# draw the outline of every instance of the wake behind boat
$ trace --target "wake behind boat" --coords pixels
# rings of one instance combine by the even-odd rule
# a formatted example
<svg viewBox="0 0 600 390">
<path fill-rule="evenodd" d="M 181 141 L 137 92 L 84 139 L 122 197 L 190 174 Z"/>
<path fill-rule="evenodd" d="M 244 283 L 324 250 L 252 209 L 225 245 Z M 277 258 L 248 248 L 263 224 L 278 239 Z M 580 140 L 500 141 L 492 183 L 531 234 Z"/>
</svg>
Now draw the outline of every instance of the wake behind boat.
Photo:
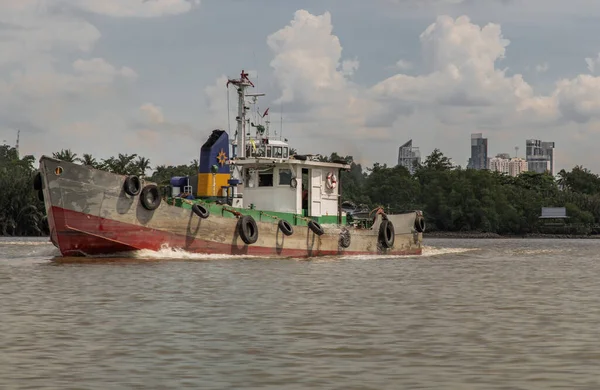
<svg viewBox="0 0 600 390">
<path fill-rule="evenodd" d="M 270 135 L 268 119 L 264 124 L 247 120 L 248 98 L 255 102 L 261 94 L 246 94 L 246 89 L 254 86 L 243 70 L 239 79 L 230 79 L 227 84 L 235 86 L 238 94 L 237 130 L 233 139 L 223 130 L 214 130 L 202 147 L 197 177 L 174 177 L 166 194 L 156 184 L 135 176 L 124 176 L 42 155 L 34 186 L 44 200 L 48 217 L 51 242 L 59 248 L 63 256 L 78 256 L 108 254 L 145 249 L 158 250 L 166 246 L 197 253 L 244 254 L 271 257 L 301 257 L 368 254 L 401 255 L 421 255 L 425 223 L 421 210 L 388 215 L 383 208 L 360 214 L 348 213 L 342 209 L 339 173 L 351 167 L 344 162 L 324 162 L 309 155 L 295 155 L 287 142 Z"/>
</svg>

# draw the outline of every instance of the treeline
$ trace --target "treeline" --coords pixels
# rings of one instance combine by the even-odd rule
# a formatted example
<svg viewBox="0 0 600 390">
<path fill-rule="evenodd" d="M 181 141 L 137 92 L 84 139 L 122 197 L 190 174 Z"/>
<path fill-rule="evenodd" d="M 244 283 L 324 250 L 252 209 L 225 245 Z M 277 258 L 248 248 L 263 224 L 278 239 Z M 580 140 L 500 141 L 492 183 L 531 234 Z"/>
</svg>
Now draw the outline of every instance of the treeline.
<svg viewBox="0 0 600 390">
<path fill-rule="evenodd" d="M 170 166 L 162 165 L 157 166 L 151 176 L 146 177 L 146 173 L 151 169 L 150 160 L 142 156 L 135 154 L 120 154 L 116 157 L 112 157 L 98 160 L 90 154 L 82 154 L 80 157 L 69 149 L 65 149 L 58 152 L 53 153 L 53 157 L 68 162 L 80 163 L 84 165 L 118 174 L 127 175 L 137 175 L 162 185 L 168 184 L 171 177 L 176 176 L 192 176 L 197 174 L 198 170 L 198 160 L 193 160 L 187 165 Z"/>
<path fill-rule="evenodd" d="M 496 172 L 466 169 L 455 165 L 436 148 L 412 174 L 402 166 L 390 167 L 376 163 L 365 171 L 361 165 L 354 162 L 351 156 L 342 157 L 334 153 L 328 157 L 320 157 L 325 161 L 346 161 L 352 168 L 341 174 L 342 199 L 371 210 L 382 205 L 390 212 L 420 209 L 424 211 L 428 231 L 477 231 L 504 234 L 524 234 L 541 232 L 545 227 L 539 218 L 542 207 L 566 207 L 570 225 L 576 229 L 575 233 L 589 233 L 600 224 L 600 177 L 579 165 L 568 172 L 562 170 L 555 178 L 550 175 L 527 172 L 513 178 Z M 0 235 L 48 235 L 48 226 L 43 203 L 33 189 L 33 179 L 37 169 L 37 160 L 32 156 L 20 157 L 16 149 L 2 144 L 0 153 Z M 119 174 L 135 174 L 165 186 L 173 176 L 192 176 L 198 173 L 198 161 L 194 160 L 186 165 L 170 166 L 162 165 L 152 168 L 148 159 L 134 154 L 119 154 L 115 157 L 99 160 L 88 154 L 78 155 L 66 149 L 52 155 L 58 159 L 87 165 Z M 145 174 L 153 169 L 151 176 Z"/>
<path fill-rule="evenodd" d="M 382 205 L 392 212 L 420 209 L 424 211 L 429 231 L 476 231 L 502 234 L 561 233 L 581 234 L 594 232 L 600 221 L 600 177 L 581 166 L 576 166 L 569 172 L 561 170 L 555 178 L 548 174 L 525 172 L 516 177 L 490 171 L 466 169 L 455 165 L 436 148 L 417 168 L 413 176 L 402 166 L 389 167 L 385 165 L 375 164 L 364 173 L 360 165 L 353 162 L 351 157 L 341 157 L 335 154 L 322 160 L 344 160 L 351 164 L 351 170 L 341 174 L 342 198 L 369 209 Z M 553 225 L 539 219 L 542 207 L 566 207 L 568 218 L 566 225 L 558 221 Z"/>
</svg>

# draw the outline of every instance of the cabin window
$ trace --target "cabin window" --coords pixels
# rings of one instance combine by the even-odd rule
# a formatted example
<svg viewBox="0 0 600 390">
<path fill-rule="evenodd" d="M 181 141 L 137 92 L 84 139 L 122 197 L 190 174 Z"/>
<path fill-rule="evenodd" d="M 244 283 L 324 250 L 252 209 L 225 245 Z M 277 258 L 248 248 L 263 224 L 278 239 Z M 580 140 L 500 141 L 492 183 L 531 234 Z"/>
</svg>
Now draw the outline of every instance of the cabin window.
<svg viewBox="0 0 600 390">
<path fill-rule="evenodd" d="M 273 186 L 273 170 L 271 167 L 270 169 L 264 170 L 259 172 L 259 187 L 268 187 Z"/>
<path fill-rule="evenodd" d="M 282 147 L 273 147 L 273 157 L 277 158 L 281 158 L 282 156 Z"/>
<path fill-rule="evenodd" d="M 266 151 L 267 149 L 266 156 L 267 157 L 271 157 L 271 147 L 269 146 L 267 146 Z"/>
<path fill-rule="evenodd" d="M 283 158 L 288 158 L 288 149 L 289 148 L 285 147 L 283 149 Z"/>
<path fill-rule="evenodd" d="M 289 169 L 279 169 L 279 185 L 290 185 L 292 176 L 292 171 Z"/>
</svg>

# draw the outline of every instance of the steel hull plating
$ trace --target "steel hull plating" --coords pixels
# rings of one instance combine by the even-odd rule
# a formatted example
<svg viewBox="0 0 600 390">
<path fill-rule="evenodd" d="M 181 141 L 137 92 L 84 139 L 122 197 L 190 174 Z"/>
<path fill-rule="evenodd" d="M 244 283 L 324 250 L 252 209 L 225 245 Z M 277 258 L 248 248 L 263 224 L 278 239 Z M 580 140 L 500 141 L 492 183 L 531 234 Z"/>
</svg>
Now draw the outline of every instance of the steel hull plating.
<svg viewBox="0 0 600 390">
<path fill-rule="evenodd" d="M 156 210 L 147 210 L 141 203 L 138 196 L 129 196 L 122 187 L 126 177 L 43 156 L 40 160 L 45 205 L 47 210 L 52 242 L 59 248 L 63 256 L 79 256 L 116 253 L 143 249 L 158 250 L 164 247 L 180 248 L 190 252 L 212 254 L 253 255 L 269 257 L 301 257 L 368 254 L 405 255 L 420 255 L 422 235 L 414 230 L 415 212 L 388 216 L 395 229 L 394 246 L 384 249 L 378 241 L 379 215 L 372 229 L 359 229 L 344 227 L 351 233 L 350 245 L 346 248 L 341 247 L 339 237 L 343 227 L 335 225 L 323 225 L 325 233 L 319 237 L 306 226 L 293 226 L 294 232 L 291 236 L 285 236 L 273 220 L 256 221 L 259 233 L 257 242 L 250 245 L 245 244 L 238 233 L 238 220 L 226 212 L 211 215 L 205 219 L 200 218 L 189 209 L 170 205 L 163 201 Z"/>
</svg>

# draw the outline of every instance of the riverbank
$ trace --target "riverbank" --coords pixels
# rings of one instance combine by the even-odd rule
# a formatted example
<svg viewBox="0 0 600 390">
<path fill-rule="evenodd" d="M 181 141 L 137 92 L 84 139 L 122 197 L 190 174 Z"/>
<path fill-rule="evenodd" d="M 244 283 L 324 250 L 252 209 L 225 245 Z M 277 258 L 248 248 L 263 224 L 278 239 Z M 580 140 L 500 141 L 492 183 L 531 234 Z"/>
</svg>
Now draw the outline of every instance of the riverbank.
<svg viewBox="0 0 600 390">
<path fill-rule="evenodd" d="M 501 235 L 496 233 L 472 231 L 456 232 L 434 231 L 432 232 L 424 232 L 424 238 L 444 238 L 467 239 L 505 239 L 509 238 L 514 239 L 530 238 L 553 239 L 600 239 L 600 235 L 581 235 L 559 234 L 549 234 L 533 233 L 521 235 Z"/>
</svg>

